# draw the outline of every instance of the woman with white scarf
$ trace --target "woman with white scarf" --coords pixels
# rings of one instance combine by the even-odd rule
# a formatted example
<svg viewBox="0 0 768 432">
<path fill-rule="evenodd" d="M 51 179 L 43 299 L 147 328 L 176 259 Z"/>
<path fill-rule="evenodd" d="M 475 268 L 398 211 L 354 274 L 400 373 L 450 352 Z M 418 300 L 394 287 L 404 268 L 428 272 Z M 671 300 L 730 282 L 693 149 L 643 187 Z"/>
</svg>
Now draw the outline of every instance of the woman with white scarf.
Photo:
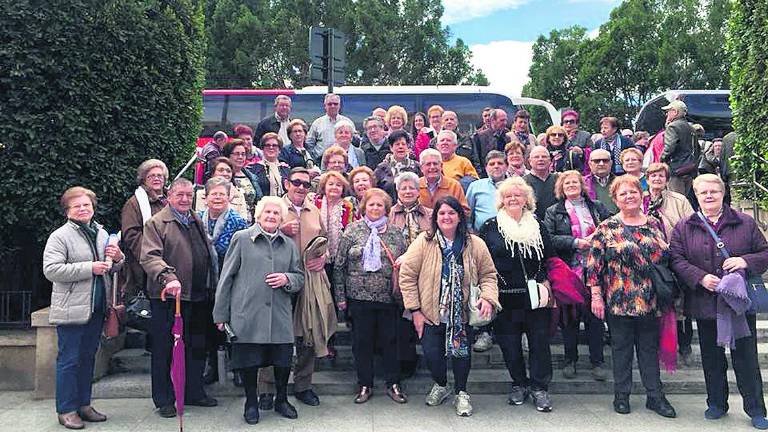
<svg viewBox="0 0 768 432">
<path fill-rule="evenodd" d="M 406 251 L 405 240 L 399 230 L 389 228 L 387 215 L 392 205 L 389 195 L 381 189 L 375 188 L 366 191 L 359 206 L 364 218 L 348 225 L 342 237 L 334 263 L 334 286 L 337 305 L 340 310 L 348 309 L 354 323 L 353 348 L 359 387 L 354 402 L 359 404 L 367 402 L 372 394 L 374 374 L 374 352 L 382 352 L 387 395 L 397 403 L 407 403 L 407 396 L 401 391 L 396 343 L 398 310 L 392 287 L 392 278 L 394 270 L 394 261 Z"/>
<path fill-rule="evenodd" d="M 533 190 L 521 177 L 511 177 L 498 185 L 496 206 L 499 211 L 497 216 L 486 221 L 478 234 L 486 242 L 499 276 L 499 300 L 503 309 L 493 323 L 497 342 L 501 348 L 506 365 L 512 379 L 512 386 L 508 402 L 513 405 L 521 405 L 531 395 L 537 410 L 541 412 L 551 412 L 552 405 L 548 392 L 548 386 L 552 378 L 552 368 L 550 346 L 551 309 L 530 304 L 529 287 L 536 289 L 536 283 L 547 285 L 545 260 L 554 255 L 549 235 L 544 226 L 536 217 L 534 213 L 536 206 Z M 529 347 L 529 375 L 526 370 L 522 346 L 522 333 L 527 335 Z"/>
<path fill-rule="evenodd" d="M 264 158 L 258 162 L 246 168 L 254 174 L 264 195 L 282 197 L 285 193 L 284 186 L 284 182 L 288 177 L 291 167 L 287 164 L 279 160 L 278 157 L 281 151 L 283 145 L 282 140 L 277 133 L 269 132 L 263 135 L 260 141 L 259 145 L 264 154 Z"/>
</svg>

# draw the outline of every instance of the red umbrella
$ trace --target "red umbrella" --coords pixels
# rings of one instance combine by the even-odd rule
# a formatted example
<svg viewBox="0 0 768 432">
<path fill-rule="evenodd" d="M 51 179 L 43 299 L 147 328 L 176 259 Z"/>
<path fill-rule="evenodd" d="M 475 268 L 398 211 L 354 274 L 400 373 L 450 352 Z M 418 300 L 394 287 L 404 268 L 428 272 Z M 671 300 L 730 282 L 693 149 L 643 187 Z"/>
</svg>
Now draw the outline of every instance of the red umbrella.
<svg viewBox="0 0 768 432">
<path fill-rule="evenodd" d="M 183 417 L 185 389 L 185 347 L 183 339 L 183 320 L 181 314 L 180 293 L 176 298 L 175 320 L 172 329 L 174 340 L 171 369 L 171 379 L 173 384 L 176 402 L 176 407 L 179 420 L 179 431 L 183 432 Z"/>
</svg>

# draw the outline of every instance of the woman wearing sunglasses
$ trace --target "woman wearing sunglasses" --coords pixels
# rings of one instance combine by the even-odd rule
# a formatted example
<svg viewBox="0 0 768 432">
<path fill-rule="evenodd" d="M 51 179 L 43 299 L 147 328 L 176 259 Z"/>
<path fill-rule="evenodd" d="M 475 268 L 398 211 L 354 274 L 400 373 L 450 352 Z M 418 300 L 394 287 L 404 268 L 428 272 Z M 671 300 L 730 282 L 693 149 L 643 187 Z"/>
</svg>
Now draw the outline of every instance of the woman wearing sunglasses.
<svg viewBox="0 0 768 432">
<path fill-rule="evenodd" d="M 584 165 L 583 150 L 577 146 L 567 144 L 567 133 L 564 127 L 555 125 L 549 127 L 546 132 L 545 144 L 550 153 L 551 161 L 551 172 L 561 172 L 571 170 L 576 170 L 581 171 Z"/>
</svg>

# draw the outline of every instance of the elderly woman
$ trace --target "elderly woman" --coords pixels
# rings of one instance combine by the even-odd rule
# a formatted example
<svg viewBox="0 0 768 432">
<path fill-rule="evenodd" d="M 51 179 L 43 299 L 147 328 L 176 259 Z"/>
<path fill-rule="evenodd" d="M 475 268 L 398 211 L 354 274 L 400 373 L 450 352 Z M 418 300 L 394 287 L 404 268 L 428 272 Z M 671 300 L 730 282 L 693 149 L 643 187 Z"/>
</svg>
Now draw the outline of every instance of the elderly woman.
<svg viewBox="0 0 768 432">
<path fill-rule="evenodd" d="M 584 165 L 583 150 L 577 146 L 568 147 L 567 142 L 567 132 L 562 126 L 554 125 L 548 128 L 546 132 L 544 144 L 550 152 L 551 162 L 551 172 L 560 172 L 568 170 L 582 170 Z"/>
<path fill-rule="evenodd" d="M 407 112 L 404 108 L 398 105 L 393 105 L 388 108 L 384 120 L 391 134 L 393 131 L 404 130 L 408 120 Z"/>
<path fill-rule="evenodd" d="M 679 221 L 693 214 L 694 211 L 686 197 L 681 194 L 668 190 L 667 186 L 670 176 L 669 166 L 663 163 L 653 163 L 647 168 L 646 175 L 649 190 L 643 195 L 643 212 L 654 217 L 660 221 L 666 242 L 671 239 L 672 232 Z M 685 292 L 676 304 L 677 319 L 678 351 L 684 364 L 691 365 L 691 344 L 693 333 L 691 317 L 684 315 Z"/>
<path fill-rule="evenodd" d="M 616 178 L 611 184 L 610 193 L 619 210 L 618 214 L 602 222 L 593 234 L 586 265 L 587 284 L 591 287 L 591 309 L 597 318 L 607 320 L 611 331 L 614 385 L 615 397 L 613 403 L 614 411 L 620 414 L 628 414 L 630 410 L 629 397 L 632 385 L 632 360 L 636 351 L 642 382 L 647 392 L 646 407 L 662 416 L 672 418 L 676 416 L 676 412 L 663 394 L 659 365 L 659 320 L 657 316 L 656 295 L 652 285 L 651 275 L 654 265 L 661 263 L 668 247 L 658 220 L 642 213 L 642 191 L 639 180 L 635 176 L 625 175 Z"/>
<path fill-rule="evenodd" d="M 340 146 L 334 145 L 329 147 L 323 152 L 322 163 L 321 163 L 323 172 L 330 171 L 334 171 L 346 174 L 352 169 L 348 163 L 348 154 L 346 150 Z"/>
<path fill-rule="evenodd" d="M 334 127 L 335 145 L 340 147 L 347 152 L 348 158 L 347 162 L 351 168 L 353 168 L 364 165 L 366 161 L 365 154 L 362 149 L 353 145 L 352 141 L 355 130 L 354 126 L 350 121 L 344 120 L 340 120 Z"/>
<path fill-rule="evenodd" d="M 554 254 L 548 232 L 535 216 L 535 200 L 532 188 L 521 177 L 511 177 L 498 186 L 496 200 L 497 216 L 486 221 L 478 233 L 487 245 L 499 275 L 499 300 L 503 309 L 493 323 L 497 342 L 502 350 L 503 356 L 512 381 L 512 388 L 507 401 L 513 405 L 521 405 L 530 393 L 538 412 L 549 412 L 553 408 L 547 388 L 552 377 L 552 368 L 549 335 L 550 309 L 531 304 L 528 287 L 532 283 L 547 283 L 545 260 Z M 523 332 L 527 337 L 529 348 L 529 360 L 530 378 L 526 372 L 526 366 L 523 358 L 522 339 Z"/>
<path fill-rule="evenodd" d="M 56 363 L 56 407 L 59 423 L 69 429 L 84 429 L 84 422 L 103 422 L 108 418 L 91 407 L 91 393 L 95 356 L 99 343 L 107 309 L 112 302 L 112 275 L 121 267 L 124 256 L 118 246 L 108 241 L 108 235 L 101 225 L 93 221 L 96 199 L 94 192 L 82 187 L 73 187 L 66 190 L 59 200 L 68 221 L 49 236 L 43 253 L 43 272 L 46 278 L 53 283 L 49 316 L 50 324 L 57 326 L 58 352 Z"/>
<path fill-rule="evenodd" d="M 625 173 L 637 177 L 640 181 L 642 189 L 644 192 L 648 190 L 648 183 L 647 179 L 643 173 L 642 170 L 643 155 L 641 151 L 636 148 L 627 148 L 621 152 L 620 157 L 621 163 Z"/>
<path fill-rule="evenodd" d="M 263 159 L 247 168 L 255 177 L 265 195 L 281 197 L 285 193 L 284 186 L 284 182 L 287 178 L 291 168 L 288 164 L 282 162 L 278 159 L 282 146 L 282 140 L 279 135 L 273 132 L 268 132 L 263 135 L 260 141 L 260 146 L 264 155 Z"/>
<path fill-rule="evenodd" d="M 212 177 L 221 177 L 231 183 L 233 174 L 234 166 L 228 158 L 224 157 L 216 158 L 212 163 Z M 248 220 L 248 208 L 246 204 L 245 198 L 237 187 L 231 187 L 229 192 L 230 194 L 229 198 L 230 208 L 234 209 L 244 220 Z M 195 193 L 193 209 L 199 213 L 207 208 L 207 203 L 205 197 L 205 187 L 195 186 Z"/>
<path fill-rule="evenodd" d="M 511 177 L 517 176 L 522 177 L 531 172 L 525 167 L 525 146 L 519 141 L 516 139 L 506 144 L 505 150 L 508 166 L 508 176 Z"/>
<path fill-rule="evenodd" d="M 301 119 L 295 119 L 290 121 L 287 127 L 287 132 L 290 143 L 282 147 L 279 156 L 279 160 L 289 165 L 290 168 L 301 167 L 310 169 L 316 166 L 308 149 L 306 149 L 305 144 L 308 127 L 306 123 Z"/>
<path fill-rule="evenodd" d="M 319 177 L 318 192 L 313 200 L 314 204 L 320 211 L 320 220 L 326 231 L 328 239 L 328 252 L 329 258 L 326 262 L 326 270 L 329 280 L 333 280 L 333 265 L 343 233 L 347 226 L 356 219 L 353 202 L 344 198 L 344 193 L 349 187 L 349 183 L 343 175 L 336 171 L 328 171 Z"/>
<path fill-rule="evenodd" d="M 391 153 L 385 156 L 384 160 L 378 165 L 374 171 L 376 186 L 384 190 L 389 193 L 391 197 L 396 198 L 395 184 L 394 180 L 401 172 L 410 172 L 415 173 L 420 177 L 421 171 L 418 162 L 410 157 L 412 144 L 410 144 L 411 138 L 409 134 L 402 130 L 394 130 L 389 135 L 387 140 Z"/>
<path fill-rule="evenodd" d="M 350 224 L 343 234 L 334 263 L 334 288 L 338 309 L 348 310 L 354 323 L 353 348 L 359 387 L 354 402 L 359 404 L 367 402 L 372 395 L 374 372 L 374 352 L 382 353 L 387 395 L 396 403 L 407 403 L 407 397 L 401 388 L 397 362 L 396 337 L 398 310 L 392 287 L 392 276 L 396 259 L 406 251 L 405 240 L 396 229 L 390 229 L 387 216 L 391 206 L 390 196 L 380 189 L 374 188 L 366 191 L 361 204 L 362 220 Z"/>
<path fill-rule="evenodd" d="M 691 314 L 696 320 L 707 392 L 707 407 L 705 417 L 713 420 L 724 416 L 728 410 L 728 379 L 726 375 L 728 367 L 724 347 L 717 344 L 721 336 L 718 330 L 722 306 L 717 288 L 721 278 L 729 272 L 746 272 L 748 276 L 760 275 L 768 269 L 768 243 L 752 217 L 737 211 L 723 204 L 725 187 L 721 179 L 713 174 L 702 174 L 693 181 L 693 187 L 702 212 L 684 218 L 676 225 L 672 234 L 670 248 L 673 268 L 678 277 L 688 288 L 686 301 Z M 756 347 L 756 317 L 753 311 L 736 319 L 746 320 L 746 336 L 731 342 L 730 351 L 739 391 L 743 399 L 743 410 L 751 417 L 753 426 L 758 429 L 768 429 L 761 376 Z M 730 257 L 726 259 L 719 251 L 705 224 L 709 225 L 721 240 Z"/>
<path fill-rule="evenodd" d="M 412 312 L 414 329 L 421 340 L 424 353 L 434 384 L 426 398 L 426 405 L 435 406 L 442 404 L 451 393 L 447 386 L 447 359 L 451 358 L 454 380 L 454 404 L 457 416 L 470 416 L 473 410 L 467 384 L 471 363 L 471 328 L 468 323 L 468 304 L 471 284 L 479 286 L 481 292 L 478 304 L 481 316 L 489 317 L 494 308 L 499 308 L 495 268 L 485 243 L 478 237 L 469 233 L 466 213 L 457 199 L 450 195 L 437 199 L 431 218 L 430 230 L 419 235 L 401 259 L 400 284 L 405 308 Z"/>
<path fill-rule="evenodd" d="M 133 297 L 140 292 L 146 292 L 146 275 L 139 263 L 144 223 L 165 206 L 164 188 L 168 177 L 168 169 L 162 161 L 155 159 L 150 159 L 141 163 L 138 168 L 136 177 L 137 187 L 133 195 L 127 200 L 122 209 L 121 216 L 121 245 L 125 255 L 124 270 L 118 274 L 119 285 L 127 299 Z"/>
<path fill-rule="evenodd" d="M 351 188 L 351 194 L 348 198 L 355 208 L 355 216 L 357 220 L 362 217 L 362 212 L 360 208 L 360 204 L 366 191 L 370 189 L 374 186 L 375 182 L 373 171 L 366 166 L 360 166 L 349 171 L 349 180 Z"/>
<path fill-rule="evenodd" d="M 259 368 L 274 366 L 276 392 L 274 410 L 285 418 L 297 419 L 297 412 L 287 399 L 287 388 L 293 352 L 292 296 L 304 287 L 304 276 L 300 261 L 300 255 L 293 241 L 278 229 L 289 211 L 283 199 L 269 196 L 261 200 L 256 207 L 256 223 L 249 229 L 235 233 L 225 260 L 217 288 L 213 318 L 221 331 L 228 322 L 237 338 L 232 347 L 231 366 L 241 371 L 244 377 L 246 398 L 244 410 L 245 421 L 249 424 L 259 423 L 257 379 Z"/>
<path fill-rule="evenodd" d="M 558 202 L 547 209 L 544 224 L 550 235 L 555 252 L 568 266 L 583 278 L 583 270 L 586 260 L 586 252 L 590 247 L 592 235 L 599 224 L 611 215 L 602 203 L 590 200 L 581 172 L 574 170 L 569 170 L 560 174 L 555 184 L 555 192 Z M 562 331 L 565 359 L 563 374 L 565 378 L 571 379 L 576 377 L 576 366 L 578 359 L 578 331 L 580 322 L 584 321 L 588 337 L 590 360 L 592 367 L 592 378 L 598 381 L 603 381 L 607 378 L 603 366 L 604 361 L 603 350 L 604 323 L 588 309 L 583 310 L 578 307 L 566 306 L 561 309 L 560 323 Z"/>
<path fill-rule="evenodd" d="M 243 196 L 248 210 L 246 220 L 250 226 L 253 222 L 253 214 L 256 204 L 264 195 L 264 191 L 261 187 L 255 175 L 249 170 L 244 168 L 248 151 L 243 140 L 239 139 L 233 139 L 225 145 L 223 152 L 225 156 L 231 161 L 233 167 L 232 180 L 233 184 Z"/>
</svg>

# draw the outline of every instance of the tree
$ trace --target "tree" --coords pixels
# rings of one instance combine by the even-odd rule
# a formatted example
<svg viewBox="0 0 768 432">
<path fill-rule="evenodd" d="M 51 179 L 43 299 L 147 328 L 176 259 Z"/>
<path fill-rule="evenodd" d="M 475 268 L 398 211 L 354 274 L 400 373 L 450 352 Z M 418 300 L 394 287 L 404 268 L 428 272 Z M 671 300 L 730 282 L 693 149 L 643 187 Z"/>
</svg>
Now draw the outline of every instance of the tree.
<svg viewBox="0 0 768 432">
<path fill-rule="evenodd" d="M 723 46 L 725 22 L 730 7 L 728 0 L 714 0 L 706 2 L 695 0 L 626 0 L 611 12 L 609 21 L 602 25 L 596 38 L 592 40 L 586 37 L 583 29 L 577 27 L 552 31 L 548 37 L 540 37 L 534 45 L 533 63 L 529 73 L 531 79 L 522 94 L 550 100 L 556 106 L 577 108 L 582 114 L 582 123 L 587 130 L 597 130 L 599 118 L 608 115 L 618 117 L 622 125 L 629 126 L 638 109 L 654 95 L 668 89 L 677 88 L 728 88 L 727 65 Z"/>
<path fill-rule="evenodd" d="M 761 200 L 764 208 L 768 203 L 768 195 L 751 186 L 754 178 L 763 185 L 768 184 L 768 167 L 752 156 L 752 151 L 768 160 L 768 144 L 765 139 L 768 134 L 768 124 L 765 120 L 768 116 L 768 79 L 765 74 L 768 69 L 768 57 L 764 48 L 765 42 L 768 38 L 768 29 L 765 25 L 768 20 L 768 4 L 762 1 L 748 0 L 734 1 L 733 12 L 729 21 L 728 53 L 731 61 L 731 82 L 732 86 L 731 105 L 734 115 L 733 124 L 738 137 L 735 147 L 735 153 L 742 157 L 732 160 L 736 178 L 749 183 L 748 192 L 741 196 Z"/>
<path fill-rule="evenodd" d="M 96 219 L 112 231 L 117 232 L 120 208 L 135 188 L 135 171 L 140 162 L 152 156 L 163 160 L 172 168 L 182 165 L 192 152 L 200 127 L 204 59 L 203 14 L 201 5 L 191 0 L 62 0 L 54 7 L 40 7 L 39 2 L 28 0 L 0 0 L 0 140 L 0 170 L 4 176 L 0 189 L 0 201 L 5 205 L 0 217 L 0 260 L 2 264 L 0 289 L 46 289 L 40 274 L 42 247 L 48 235 L 64 221 L 58 206 L 58 198 L 67 187 L 80 185 L 93 189 L 99 198 Z"/>
<path fill-rule="evenodd" d="M 354 2 L 335 0 L 277 0 L 273 1 L 243 0 L 208 0 L 209 53 L 207 66 L 209 73 L 208 87 L 300 87 L 309 85 L 308 35 L 310 26 L 334 27 L 347 35 L 347 85 L 488 84 L 485 75 L 471 66 L 471 51 L 460 38 L 453 45 L 449 44 L 450 32 L 440 24 L 443 10 L 440 0 L 361 0 Z"/>
</svg>

